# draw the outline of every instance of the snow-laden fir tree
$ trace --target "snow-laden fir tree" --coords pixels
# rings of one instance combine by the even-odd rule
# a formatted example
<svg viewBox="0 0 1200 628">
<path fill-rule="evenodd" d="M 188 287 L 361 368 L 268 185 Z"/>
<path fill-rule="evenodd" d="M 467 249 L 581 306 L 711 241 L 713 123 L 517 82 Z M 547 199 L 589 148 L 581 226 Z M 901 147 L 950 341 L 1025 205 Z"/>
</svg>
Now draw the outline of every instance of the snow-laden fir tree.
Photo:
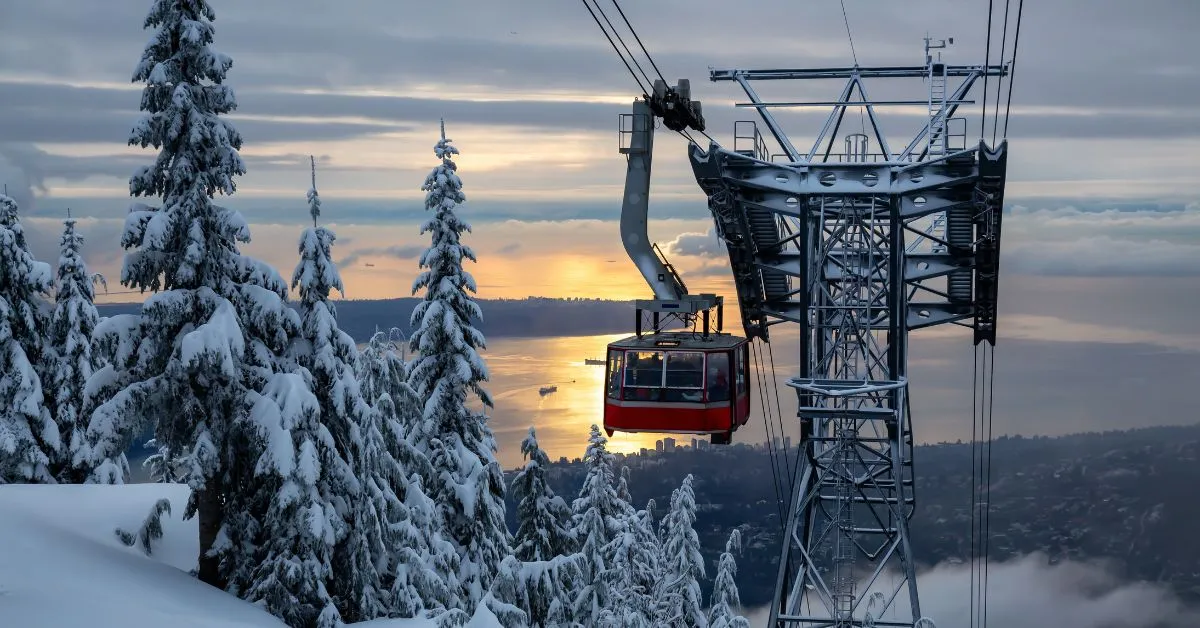
<svg viewBox="0 0 1200 628">
<path fill-rule="evenodd" d="M 710 600 L 709 628 L 750 628 L 749 620 L 737 614 L 735 610 L 741 607 L 740 595 L 736 583 L 736 564 L 734 553 L 741 553 L 741 532 L 736 527 L 731 533 L 725 547 L 725 551 L 721 554 Z"/>
<path fill-rule="evenodd" d="M 574 621 L 586 626 L 594 626 L 600 623 L 604 610 L 614 607 L 614 594 L 609 587 L 613 547 L 611 543 L 623 529 L 624 508 L 613 486 L 612 455 L 606 449 L 607 440 L 594 423 L 590 430 L 589 443 L 583 459 L 588 468 L 579 496 L 573 503 L 572 533 L 579 544 L 584 563 L 582 581 L 573 603 Z"/>
<path fill-rule="evenodd" d="M 51 289 L 52 275 L 49 265 L 35 260 L 29 251 L 22 226 L 19 221 L 17 202 L 0 193 L 0 483 L 54 483 L 53 463 L 61 448 L 59 431 L 45 402 L 40 366 L 45 350 L 45 326 L 44 297 Z"/>
<path fill-rule="evenodd" d="M 628 468 L 624 466 L 616 491 L 620 525 L 618 533 L 604 550 L 605 554 L 610 557 L 611 564 L 604 575 L 613 598 L 613 605 L 602 614 L 600 624 L 606 626 L 652 626 L 654 618 L 652 595 L 655 587 L 661 576 L 659 565 L 660 542 L 653 532 L 653 524 L 651 511 L 652 501 L 645 511 L 637 511 L 632 507 L 627 482 Z"/>
<path fill-rule="evenodd" d="M 523 607 L 528 607 L 527 591 L 522 576 L 522 563 L 515 556 L 509 555 L 503 559 L 488 591 L 481 600 L 481 606 L 486 606 L 504 628 L 524 628 L 533 625 Z"/>
<path fill-rule="evenodd" d="M 514 538 L 515 557 L 523 563 L 524 580 L 522 607 L 528 616 L 529 626 L 550 626 L 556 614 L 565 617 L 566 610 L 570 608 L 570 591 L 579 578 L 578 554 L 574 553 L 575 543 L 571 533 L 571 511 L 564 500 L 553 492 L 547 480 L 550 460 L 537 442 L 535 429 L 530 426 L 528 436 L 522 443 L 522 453 L 527 462 L 512 480 L 510 488 L 517 502 L 517 531 Z"/>
<path fill-rule="evenodd" d="M 650 597 L 646 589 L 638 584 L 636 573 L 641 566 L 638 561 L 641 554 L 635 529 L 636 521 L 624 518 L 621 523 L 621 528 L 610 543 L 604 549 L 605 553 L 611 555 L 609 566 L 603 576 L 610 594 L 610 605 L 602 609 L 597 624 L 605 628 L 648 628 L 653 625 L 654 616 Z"/>
<path fill-rule="evenodd" d="M 692 485 L 693 479 L 690 473 L 684 480 L 680 488 L 673 492 L 670 511 L 664 519 L 665 535 L 663 546 L 663 574 L 657 597 L 658 605 L 657 624 L 694 628 L 707 628 L 707 617 L 703 611 L 702 595 L 699 580 L 705 577 L 705 569 L 698 538 L 694 528 L 696 505 Z"/>
<path fill-rule="evenodd" d="M 259 604 L 293 628 L 333 628 L 341 625 L 342 619 L 328 584 L 334 580 L 333 560 L 335 542 L 345 533 L 345 524 L 335 505 L 321 489 L 330 483 L 329 476 L 348 473 L 347 466 L 337 453 L 333 436 L 321 421 L 319 402 L 312 392 L 308 373 L 301 367 L 298 373 L 279 373 L 272 376 L 260 393 L 248 393 L 249 418 L 247 436 L 255 435 L 266 444 L 254 466 L 254 489 L 268 505 L 262 524 L 258 563 L 253 569 L 242 595 L 248 601 Z"/>
<path fill-rule="evenodd" d="M 335 305 L 328 299 L 332 290 L 345 291 L 338 271 L 332 260 L 332 246 L 337 237 L 332 230 L 318 225 L 322 205 L 316 188 L 314 159 L 312 185 L 307 194 L 313 226 L 302 231 L 298 247 L 300 259 L 292 275 L 292 287 L 298 290 L 300 298 L 301 333 L 291 351 L 296 362 L 311 373 L 322 425 L 330 432 L 339 460 L 335 467 L 327 467 L 318 489 L 324 498 L 336 506 L 339 517 L 344 519 L 347 536 L 336 539 L 333 576 L 330 586 L 342 615 L 349 622 L 376 618 L 386 613 L 378 568 L 386 559 L 383 535 L 383 514 L 386 509 L 385 495 L 369 491 L 362 485 L 386 472 L 377 467 L 381 461 L 379 450 L 366 451 L 362 427 L 374 428 L 373 411 L 361 394 L 356 374 L 358 351 L 352 338 L 338 327 Z M 371 445 L 381 444 L 381 439 L 375 439 Z"/>
<path fill-rule="evenodd" d="M 94 284 L 100 277 L 89 274 L 81 252 L 84 238 L 76 229 L 76 221 L 68 218 L 60 242 L 60 256 L 57 271 L 55 306 L 50 320 L 49 333 L 50 348 L 46 360 L 54 400 L 53 411 L 63 445 L 53 463 L 54 473 L 60 483 L 82 483 L 90 473 L 90 469 L 74 467 L 74 459 L 86 443 L 87 419 L 84 406 L 86 383 L 98 364 L 92 353 L 92 334 L 100 319 L 94 303 Z"/>
<path fill-rule="evenodd" d="M 358 362 L 357 376 L 363 397 L 372 404 L 385 395 L 390 396 L 402 422 L 406 423 L 418 420 L 419 402 L 415 392 L 407 381 L 407 365 L 399 353 L 401 346 L 391 338 L 399 331 L 397 327 L 389 331 L 376 331 L 361 350 Z"/>
<path fill-rule="evenodd" d="M 362 431 L 366 451 L 376 452 L 379 474 L 365 480 L 365 487 L 376 501 L 382 500 L 386 505 L 384 513 L 384 549 L 388 559 L 380 569 L 388 614 L 394 617 L 414 617 L 424 611 L 452 608 L 459 597 L 457 575 L 458 556 L 453 545 L 443 538 L 436 506 L 423 489 L 423 478 L 432 477 L 432 468 L 424 454 L 411 444 L 406 429 L 418 408 L 415 391 L 406 382 L 406 367 L 388 333 L 376 332 L 360 353 L 357 374 L 363 395 L 373 405 L 374 411 Z"/>
<path fill-rule="evenodd" d="M 472 326 L 472 320 L 481 318 L 480 308 L 469 293 L 476 291 L 475 281 L 463 267 L 463 258 L 476 261 L 473 251 L 461 242 L 461 234 L 471 229 L 453 210 L 466 199 L 451 156 L 459 152 L 445 136 L 444 124 L 434 154 L 442 161 L 424 180 L 425 207 L 435 214 L 422 226 L 421 233 L 431 233 L 431 246 L 420 256 L 422 271 L 412 285 L 414 294 L 424 288 L 426 294 L 413 310 L 411 348 L 416 353 L 408 376 L 422 403 L 421 421 L 410 436 L 426 452 L 433 471 L 426 488 L 437 504 L 447 539 L 453 543 L 460 560 L 457 576 L 463 592 L 465 610 L 472 613 L 491 583 L 502 559 L 511 553 L 505 520 L 504 485 L 501 469 L 495 458 L 496 445 L 485 415 L 468 407 L 468 395 L 476 395 L 487 408 L 491 406 L 490 394 L 481 386 L 489 374 L 478 350 L 486 346 L 482 334 Z"/>
<path fill-rule="evenodd" d="M 574 542 L 570 535 L 570 522 L 571 512 L 565 501 L 550 488 L 547 478 L 550 461 L 546 453 L 539 446 L 534 428 L 530 426 L 528 435 L 521 445 L 521 451 L 527 462 L 512 480 L 510 488 L 517 502 L 517 520 L 518 528 L 514 537 L 514 554 L 521 561 L 547 561 L 557 556 L 571 554 L 574 549 Z"/>
<path fill-rule="evenodd" d="M 127 249 L 120 282 L 130 289 L 157 292 L 146 300 L 139 315 L 115 316 L 99 323 L 93 338 L 110 363 L 94 373 L 88 385 L 89 397 L 100 402 L 90 418 L 87 449 L 78 457 L 83 465 L 97 467 L 92 480 L 124 481 L 117 461 L 143 428 L 153 425 L 156 442 L 182 461 L 191 493 L 184 517 L 199 516 L 199 578 L 222 588 L 227 578 L 242 579 L 253 566 L 258 510 L 238 493 L 257 489 L 249 479 L 260 446 L 252 439 L 234 437 L 235 427 L 245 420 L 247 394 L 260 390 L 281 369 L 289 339 L 298 334 L 298 315 L 286 305 L 287 285 L 274 269 L 240 253 L 239 244 L 250 241 L 250 228 L 238 213 L 213 203 L 215 194 L 234 194 L 236 177 L 244 173 L 240 134 L 220 116 L 237 108 L 233 91 L 223 83 L 233 61 L 212 49 L 214 13 L 206 0 L 154 0 L 144 25 L 154 31 L 132 78 L 144 84 L 140 108 L 144 113 L 131 132 L 129 143 L 158 150 L 154 163 L 138 169 L 129 182 L 134 197 L 159 197 L 157 208 L 135 202 L 127 216 L 121 245 Z"/>
<path fill-rule="evenodd" d="M 153 483 L 176 483 L 186 479 L 185 474 L 180 471 L 180 461 L 171 457 L 171 452 L 165 447 L 160 447 L 153 437 L 142 446 L 154 452 L 147 456 L 142 465 Z"/>
</svg>

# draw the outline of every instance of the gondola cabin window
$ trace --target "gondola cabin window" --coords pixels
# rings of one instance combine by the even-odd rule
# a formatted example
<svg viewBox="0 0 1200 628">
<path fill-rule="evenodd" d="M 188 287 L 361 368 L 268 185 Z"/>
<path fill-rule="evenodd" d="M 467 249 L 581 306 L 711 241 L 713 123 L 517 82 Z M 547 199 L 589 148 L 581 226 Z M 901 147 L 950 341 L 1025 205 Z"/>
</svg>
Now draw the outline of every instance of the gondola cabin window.
<svg viewBox="0 0 1200 628">
<path fill-rule="evenodd" d="M 701 352 L 687 352 L 674 351 L 666 353 L 665 376 L 665 388 L 663 401 L 672 402 L 702 402 L 703 398 L 705 355 Z"/>
<path fill-rule="evenodd" d="M 610 350 L 608 356 L 607 396 L 611 399 L 620 399 L 623 359 L 625 352 L 620 350 Z"/>
<path fill-rule="evenodd" d="M 627 351 L 624 384 L 624 391 L 623 398 L 627 400 L 648 401 L 660 401 L 663 379 L 664 354 L 659 351 Z"/>
<path fill-rule="evenodd" d="M 710 353 L 708 359 L 707 402 L 713 402 L 730 401 L 730 389 L 729 380 L 730 362 L 728 353 Z"/>
</svg>

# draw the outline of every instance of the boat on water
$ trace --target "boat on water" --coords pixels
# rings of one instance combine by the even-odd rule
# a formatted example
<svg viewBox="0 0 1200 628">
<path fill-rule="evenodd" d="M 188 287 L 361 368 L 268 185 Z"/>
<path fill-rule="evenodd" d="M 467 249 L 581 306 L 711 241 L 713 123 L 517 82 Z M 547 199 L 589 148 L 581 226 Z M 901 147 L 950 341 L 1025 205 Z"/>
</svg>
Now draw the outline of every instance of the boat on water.
<svg viewBox="0 0 1200 628">
<path fill-rule="evenodd" d="M 557 391 L 557 386 L 553 385 L 549 386 L 544 386 L 539 389 L 539 394 L 543 396 L 553 393 Z"/>
<path fill-rule="evenodd" d="M 602 366 L 606 363 L 604 359 L 598 358 L 588 358 L 584 360 L 584 365 L 598 365 Z"/>
</svg>

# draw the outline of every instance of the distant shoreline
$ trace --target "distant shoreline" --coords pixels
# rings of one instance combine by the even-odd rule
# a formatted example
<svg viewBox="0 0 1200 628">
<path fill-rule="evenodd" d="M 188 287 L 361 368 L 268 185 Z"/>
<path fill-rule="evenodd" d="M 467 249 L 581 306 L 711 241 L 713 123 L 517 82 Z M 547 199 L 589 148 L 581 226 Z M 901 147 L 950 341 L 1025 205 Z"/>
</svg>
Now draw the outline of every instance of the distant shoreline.
<svg viewBox="0 0 1200 628">
<path fill-rule="evenodd" d="M 634 301 L 531 297 L 523 299 L 477 299 L 484 316 L 474 324 L 484 336 L 490 338 L 525 338 L 602 335 L 632 332 L 634 325 Z M 335 300 L 339 326 L 357 342 L 366 342 L 376 330 L 398 329 L 407 335 L 412 331 L 407 321 L 420 298 L 405 298 L 370 300 Z M 106 316 L 135 313 L 140 310 L 141 303 L 97 304 L 99 315 Z"/>
</svg>

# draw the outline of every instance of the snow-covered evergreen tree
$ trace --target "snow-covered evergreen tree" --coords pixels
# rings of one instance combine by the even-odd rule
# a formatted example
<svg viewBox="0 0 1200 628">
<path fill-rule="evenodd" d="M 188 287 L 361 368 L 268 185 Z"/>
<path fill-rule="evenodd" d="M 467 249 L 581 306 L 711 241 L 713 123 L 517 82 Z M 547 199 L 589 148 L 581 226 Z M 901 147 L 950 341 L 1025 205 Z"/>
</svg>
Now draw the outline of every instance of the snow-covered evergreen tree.
<svg viewBox="0 0 1200 628">
<path fill-rule="evenodd" d="M 522 443 L 522 452 L 527 462 L 512 480 L 510 488 L 517 502 L 517 531 L 514 539 L 515 557 L 523 563 L 525 577 L 522 606 L 529 618 L 529 625 L 536 626 L 561 625 L 552 623 L 554 617 L 565 618 L 571 602 L 570 595 L 573 585 L 579 581 L 579 555 L 574 553 L 575 541 L 571 534 L 571 511 L 564 500 L 555 494 L 548 484 L 546 475 L 550 464 L 548 456 L 538 445 L 535 429 L 530 426 L 528 436 Z M 569 570 L 564 570 L 563 565 L 569 565 Z"/>
<path fill-rule="evenodd" d="M 461 243 L 461 234 L 471 228 L 455 214 L 454 208 L 466 199 L 451 156 L 459 152 L 445 136 L 444 123 L 434 151 L 441 162 L 424 180 L 425 206 L 435 214 L 422 226 L 421 233 L 431 233 L 431 245 L 419 258 L 423 270 L 413 284 L 413 293 L 425 289 L 424 299 L 413 310 L 411 348 L 416 353 L 408 376 L 422 403 L 421 421 L 410 437 L 426 452 L 433 472 L 426 485 L 430 496 L 437 503 L 447 539 L 454 544 L 460 561 L 457 577 L 462 588 L 466 612 L 472 612 L 489 587 L 502 559 L 510 553 L 508 532 L 505 523 L 504 484 L 501 469 L 495 458 L 496 445 L 485 416 L 467 406 L 468 394 L 475 394 L 488 408 L 492 398 L 482 385 L 489 373 L 477 351 L 485 345 L 483 336 L 472 325 L 472 320 L 481 318 L 480 309 L 469 293 L 476 290 L 475 281 L 463 267 L 463 259 L 476 260 L 470 248 Z"/>
<path fill-rule="evenodd" d="M 333 557 L 336 540 L 345 534 L 346 525 L 334 502 L 322 490 L 322 485 L 331 483 L 329 476 L 348 473 L 347 465 L 339 456 L 333 436 L 320 419 L 319 401 L 311 391 L 307 372 L 302 367 L 299 373 L 279 373 L 272 376 L 261 393 L 249 392 L 249 425 L 265 445 L 254 467 L 255 490 L 269 504 L 262 525 L 258 562 L 245 585 L 244 599 L 260 604 L 293 628 L 333 628 L 342 624 L 342 618 L 328 585 L 334 578 Z"/>
<path fill-rule="evenodd" d="M 68 218 L 60 243 L 60 255 L 57 272 L 55 305 L 50 323 L 50 349 L 47 353 L 47 372 L 51 373 L 55 419 L 61 438 L 62 446 L 52 465 L 58 482 L 81 483 L 90 475 L 90 469 L 74 467 L 75 457 L 86 444 L 87 422 L 84 405 L 86 383 L 98 364 L 93 357 L 91 336 L 100 319 L 95 305 L 93 284 L 97 277 L 89 274 L 81 253 L 84 237 L 75 229 L 76 221 Z"/>
<path fill-rule="evenodd" d="M 186 479 L 185 474 L 180 471 L 181 462 L 173 457 L 169 449 L 158 445 L 156 439 L 152 438 L 144 444 L 144 448 L 154 451 L 143 461 L 142 466 L 147 472 L 152 482 L 159 483 L 176 483 Z"/>
<path fill-rule="evenodd" d="M 388 559 L 381 570 L 382 585 L 387 589 L 385 597 L 389 615 L 396 617 L 414 617 L 424 610 L 437 612 L 440 608 L 453 608 L 459 599 L 457 575 L 458 556 L 453 546 L 442 537 L 436 505 L 423 490 L 423 478 L 434 476 L 432 468 L 424 454 L 409 442 L 404 412 L 414 413 L 418 406 L 415 393 L 405 380 L 405 365 L 386 333 L 376 332 L 360 354 L 357 375 L 363 395 L 374 407 L 370 422 L 362 430 L 366 451 L 377 452 L 378 460 L 373 466 L 380 473 L 365 483 L 375 500 L 386 504 L 384 515 L 384 544 Z"/>
<path fill-rule="evenodd" d="M 607 440 L 594 423 L 590 430 L 589 444 L 584 457 L 588 470 L 579 496 L 573 503 L 573 535 L 580 544 L 580 552 L 584 558 L 582 581 L 573 604 L 574 620 L 583 625 L 591 626 L 600 624 L 604 610 L 613 607 L 614 595 L 609 586 L 613 547 L 610 543 L 624 530 L 623 517 L 625 512 L 613 486 L 612 456 L 606 449 Z"/>
<path fill-rule="evenodd" d="M 661 576 L 659 565 L 660 543 L 653 531 L 652 500 L 645 511 L 636 511 L 631 504 L 632 499 L 627 485 L 628 467 L 623 467 L 616 492 L 620 526 L 619 532 L 604 550 L 611 563 L 605 575 L 609 588 L 613 595 L 614 604 L 601 618 L 601 624 L 608 626 L 651 626 L 654 618 L 652 595 Z"/>
<path fill-rule="evenodd" d="M 663 554 L 665 563 L 658 595 L 658 612 L 657 623 L 663 625 L 707 628 L 707 617 L 703 611 L 699 580 L 705 577 L 704 563 L 697 534 L 694 529 L 696 504 L 692 487 L 693 477 L 689 474 L 684 480 L 680 488 L 673 492 L 670 511 L 664 519 L 666 535 L 664 539 Z"/>
<path fill-rule="evenodd" d="M 521 607 L 528 605 L 527 593 L 523 579 L 522 563 L 511 554 L 503 559 L 490 588 L 481 601 L 496 617 L 504 628 L 525 628 L 532 625 L 528 615 Z"/>
<path fill-rule="evenodd" d="M 336 539 L 333 576 L 330 586 L 343 617 L 351 622 L 378 617 L 386 612 L 378 567 L 386 561 L 382 522 L 386 496 L 363 486 L 380 476 L 380 450 L 367 451 L 362 432 L 363 427 L 374 428 L 373 410 L 361 395 L 356 374 L 358 351 L 352 338 L 338 328 L 335 305 L 329 299 L 331 290 L 345 291 L 331 254 L 336 235 L 318 223 L 322 205 L 316 188 L 314 160 L 312 185 L 307 194 L 313 225 L 302 232 L 299 242 L 300 260 L 292 276 L 292 287 L 298 290 L 300 298 L 301 334 L 293 348 L 293 355 L 299 365 L 311 373 L 321 421 L 331 435 L 339 461 L 335 467 L 325 467 L 324 481 L 317 487 L 323 498 L 336 505 L 340 517 L 344 518 L 347 537 Z M 382 444 L 382 439 L 374 439 L 372 445 Z"/>
<path fill-rule="evenodd" d="M 372 405 L 385 394 L 390 397 L 403 424 L 407 425 L 419 419 L 419 401 L 415 392 L 407 381 L 407 365 L 398 353 L 399 345 L 390 338 L 398 330 L 394 328 L 388 332 L 377 330 L 361 350 L 358 362 L 357 376 L 363 397 Z"/>
<path fill-rule="evenodd" d="M 709 628 L 751 628 L 748 620 L 735 612 L 741 605 L 740 597 L 735 579 L 736 573 L 736 562 L 733 554 L 741 552 L 741 531 L 736 528 L 731 532 L 724 551 L 720 557 L 711 597 L 711 605 L 709 613 Z"/>
<path fill-rule="evenodd" d="M 49 265 L 35 260 L 29 251 L 18 215 L 18 204 L 8 196 L 0 194 L 0 483 L 55 483 L 54 461 L 58 460 L 61 447 L 59 431 L 47 406 L 41 374 L 45 351 L 45 327 L 44 296 L 51 290 L 52 276 Z"/>
<path fill-rule="evenodd" d="M 523 469 L 513 478 L 510 489 L 517 501 L 517 520 L 518 528 L 514 538 L 514 553 L 520 561 L 546 561 L 558 556 L 573 553 L 574 544 L 570 534 L 570 520 L 571 512 L 565 501 L 554 493 L 548 484 L 546 476 L 550 463 L 548 456 L 538 445 L 535 429 L 530 426 L 528 435 L 521 445 L 521 451 L 527 461 Z"/>
<path fill-rule="evenodd" d="M 144 24 L 155 31 L 132 77 L 145 84 L 141 99 L 142 116 L 131 133 L 130 144 L 157 149 L 154 164 L 140 168 L 130 179 L 130 193 L 136 197 L 159 197 L 158 208 L 135 202 L 127 216 L 121 244 L 127 249 L 120 283 L 132 289 L 157 292 L 146 300 L 139 315 L 115 316 L 99 323 L 93 338 L 112 363 L 96 371 L 88 383 L 88 396 L 98 404 L 89 421 L 88 446 L 76 459 L 96 469 L 92 480 L 124 480 L 117 460 L 147 425 L 154 426 L 155 441 L 182 458 L 192 492 L 184 517 L 199 516 L 199 578 L 222 588 L 228 578 L 242 579 L 255 564 L 254 531 L 261 523 L 246 492 L 259 489 L 249 479 L 259 443 L 251 438 L 234 438 L 236 425 L 245 420 L 246 400 L 285 367 L 282 357 L 299 326 L 298 315 L 286 305 L 287 285 L 274 269 L 239 252 L 239 244 L 250 241 L 250 229 L 239 213 L 214 204 L 214 195 L 235 193 L 235 177 L 244 174 L 239 133 L 220 116 L 237 108 L 233 91 L 223 83 L 233 61 L 212 49 L 214 13 L 207 0 L 154 0 Z"/>
<path fill-rule="evenodd" d="M 602 610 L 597 624 L 606 628 L 648 628 L 653 625 L 654 616 L 650 596 L 645 588 L 639 584 L 638 573 L 643 566 L 638 563 L 641 553 L 635 527 L 636 521 L 624 519 L 620 530 L 604 550 L 611 558 L 607 571 L 602 575 L 606 582 L 611 597 L 610 605 Z"/>
</svg>

